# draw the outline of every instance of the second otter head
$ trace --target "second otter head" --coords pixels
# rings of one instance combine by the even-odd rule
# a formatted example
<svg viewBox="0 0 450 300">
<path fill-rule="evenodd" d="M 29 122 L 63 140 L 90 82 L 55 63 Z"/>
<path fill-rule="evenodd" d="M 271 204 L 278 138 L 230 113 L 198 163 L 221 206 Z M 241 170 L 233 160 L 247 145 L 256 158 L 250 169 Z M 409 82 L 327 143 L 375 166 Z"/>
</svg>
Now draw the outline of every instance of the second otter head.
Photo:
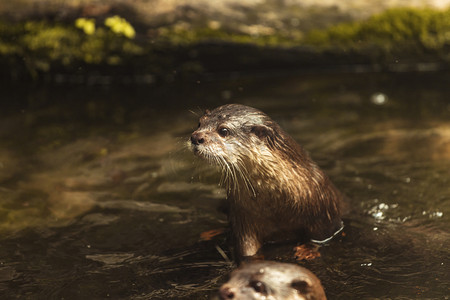
<svg viewBox="0 0 450 300">
<path fill-rule="evenodd" d="M 319 279 L 310 271 L 298 265 L 271 261 L 258 261 L 242 265 L 239 269 L 233 271 L 228 282 L 222 285 L 217 296 L 222 300 L 247 300 L 256 299 L 301 300 L 326 300 L 326 295 Z"/>
<path fill-rule="evenodd" d="M 220 166 L 227 166 L 242 167 L 246 165 L 245 161 L 253 158 L 255 150 L 255 146 L 261 146 L 265 148 L 273 141 L 275 132 L 273 126 L 277 126 L 266 114 L 254 108 L 236 104 L 229 104 L 217 108 L 212 111 L 207 111 L 200 119 L 198 129 L 191 134 L 191 146 L 195 154 L 211 162 Z M 261 153 L 261 147 L 258 147 L 258 153 Z"/>
</svg>

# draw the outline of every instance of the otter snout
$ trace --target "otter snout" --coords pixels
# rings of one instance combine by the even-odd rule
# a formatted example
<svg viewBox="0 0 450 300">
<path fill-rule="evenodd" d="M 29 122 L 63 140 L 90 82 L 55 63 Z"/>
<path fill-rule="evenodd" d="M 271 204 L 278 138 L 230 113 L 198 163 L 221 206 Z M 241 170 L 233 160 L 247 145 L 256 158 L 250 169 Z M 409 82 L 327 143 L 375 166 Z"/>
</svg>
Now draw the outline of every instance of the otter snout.
<svg viewBox="0 0 450 300">
<path fill-rule="evenodd" d="M 194 132 L 191 136 L 191 142 L 193 145 L 197 145 L 202 144 L 205 142 L 205 134 L 201 132 Z"/>
<path fill-rule="evenodd" d="M 235 294 L 233 290 L 229 286 L 225 285 L 224 285 L 220 288 L 219 293 L 220 299 L 225 300 L 229 299 L 233 299 L 235 298 Z"/>
</svg>

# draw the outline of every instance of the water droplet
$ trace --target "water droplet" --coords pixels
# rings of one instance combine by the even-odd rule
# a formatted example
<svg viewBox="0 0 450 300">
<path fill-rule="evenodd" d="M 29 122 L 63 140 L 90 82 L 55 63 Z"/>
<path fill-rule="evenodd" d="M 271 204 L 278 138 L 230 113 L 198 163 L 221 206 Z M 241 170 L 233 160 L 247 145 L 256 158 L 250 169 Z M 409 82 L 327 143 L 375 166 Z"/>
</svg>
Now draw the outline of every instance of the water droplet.
<svg viewBox="0 0 450 300">
<path fill-rule="evenodd" d="M 376 212 L 375 212 L 371 215 L 376 219 L 381 220 L 385 218 L 384 214 L 382 213 L 384 212 L 378 211 Z"/>
<path fill-rule="evenodd" d="M 385 94 L 381 93 L 376 93 L 371 96 L 371 102 L 376 105 L 383 105 L 387 103 L 388 98 Z"/>
<path fill-rule="evenodd" d="M 380 205 L 378 206 L 380 210 L 385 210 L 389 209 L 389 205 L 388 205 L 384 203 L 380 203 L 382 204 L 378 204 Z"/>
<path fill-rule="evenodd" d="M 429 217 L 432 218 L 441 218 L 443 216 L 443 212 L 437 211 L 435 212 L 433 212 L 429 214 Z"/>
<path fill-rule="evenodd" d="M 408 217 L 404 217 L 401 221 L 403 223 L 409 220 L 410 218 L 411 220 L 411 216 L 406 216 Z"/>
</svg>

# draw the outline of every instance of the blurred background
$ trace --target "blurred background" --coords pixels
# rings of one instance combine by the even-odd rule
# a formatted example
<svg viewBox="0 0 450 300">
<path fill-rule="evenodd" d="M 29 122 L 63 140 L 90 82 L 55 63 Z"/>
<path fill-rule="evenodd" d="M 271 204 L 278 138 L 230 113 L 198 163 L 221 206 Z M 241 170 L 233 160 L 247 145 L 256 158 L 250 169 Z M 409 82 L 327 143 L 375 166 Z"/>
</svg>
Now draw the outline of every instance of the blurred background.
<svg viewBox="0 0 450 300">
<path fill-rule="evenodd" d="M 366 1 L 358 0 L 344 1 L 272 0 L 172 1 L 143 0 L 129 1 L 112 0 L 108 1 L 81 0 L 75 1 L 40 0 L 36 1 L 3 1 L 0 5 L 0 47 L 2 78 L 17 80 L 43 80 L 47 82 L 142 82 L 164 81 L 189 77 L 206 76 L 209 72 L 262 71 L 349 68 L 354 69 L 358 66 L 371 70 L 420 70 L 439 69 L 448 66 L 449 28 L 449 1 L 443 0 L 390 1 L 386 0 Z"/>
<path fill-rule="evenodd" d="M 347 196 L 352 212 L 345 219 L 345 234 L 318 250 L 322 256 L 310 261 L 295 261 L 292 255 L 295 242 L 265 246 L 265 258 L 301 264 L 314 272 L 322 281 L 329 299 L 446 299 L 450 293 L 450 232 L 450 1 L 444 0 L 350 0 L 346 1 L 280 0 L 108 0 L 0 0 L 0 294 L 3 299 L 209 299 L 234 267 L 226 233 L 207 235 L 211 230 L 227 228 L 227 217 L 220 209 L 226 196 L 219 184 L 220 172 L 195 158 L 189 150 L 188 140 L 204 111 L 226 103 L 243 103 L 265 111 L 302 145 Z"/>
</svg>

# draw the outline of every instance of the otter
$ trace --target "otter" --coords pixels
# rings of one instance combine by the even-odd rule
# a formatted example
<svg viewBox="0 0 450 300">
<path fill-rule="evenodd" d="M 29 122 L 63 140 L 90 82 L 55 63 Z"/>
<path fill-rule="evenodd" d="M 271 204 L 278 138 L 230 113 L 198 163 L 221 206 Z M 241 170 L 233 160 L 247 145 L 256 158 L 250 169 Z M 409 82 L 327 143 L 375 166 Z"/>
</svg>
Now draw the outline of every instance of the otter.
<svg viewBox="0 0 450 300">
<path fill-rule="evenodd" d="M 218 294 L 219 299 L 226 300 L 274 299 L 283 300 L 326 300 L 326 295 L 319 279 L 311 272 L 304 268 L 294 264 L 274 262 L 272 261 L 259 261 L 245 264 L 233 271 L 228 282 L 222 285 Z"/>
<path fill-rule="evenodd" d="M 328 240 L 343 227 L 341 217 L 342 195 L 301 146 L 267 115 L 258 109 L 238 104 L 227 104 L 207 112 L 200 118 L 198 128 L 191 135 L 190 143 L 193 153 L 222 169 L 222 180 L 227 190 L 228 214 L 237 259 L 256 256 L 263 243 L 274 238 L 287 240 L 294 238 L 306 242 L 311 240 L 317 242 Z"/>
</svg>

